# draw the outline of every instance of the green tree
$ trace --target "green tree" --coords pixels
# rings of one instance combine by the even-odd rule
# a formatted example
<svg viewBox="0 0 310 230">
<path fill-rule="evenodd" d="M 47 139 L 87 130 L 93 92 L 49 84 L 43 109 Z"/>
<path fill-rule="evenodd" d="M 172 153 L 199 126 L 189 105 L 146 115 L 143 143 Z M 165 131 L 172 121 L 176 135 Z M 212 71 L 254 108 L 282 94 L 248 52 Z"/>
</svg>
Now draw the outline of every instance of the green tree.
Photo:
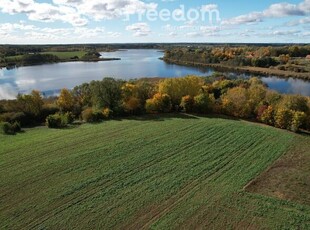
<svg viewBox="0 0 310 230">
<path fill-rule="evenodd" d="M 44 103 L 41 95 L 39 91 L 34 90 L 28 95 L 18 95 L 17 99 L 17 103 L 19 108 L 19 111 L 23 112 L 28 115 L 35 117 L 37 117 L 40 115 Z"/>
<path fill-rule="evenodd" d="M 90 86 L 92 94 L 92 103 L 95 107 L 99 109 L 104 108 L 109 108 L 114 111 L 119 109 L 121 105 L 122 95 L 122 91 L 123 81 L 114 79 L 112 78 L 105 78 L 101 81 L 91 81 Z"/>
<path fill-rule="evenodd" d="M 203 113 L 204 114 L 209 112 L 212 111 L 212 107 L 213 101 L 216 99 L 211 100 L 210 95 L 209 95 L 205 93 L 201 93 L 194 97 L 194 103 L 195 111 L 199 113 Z"/>
</svg>

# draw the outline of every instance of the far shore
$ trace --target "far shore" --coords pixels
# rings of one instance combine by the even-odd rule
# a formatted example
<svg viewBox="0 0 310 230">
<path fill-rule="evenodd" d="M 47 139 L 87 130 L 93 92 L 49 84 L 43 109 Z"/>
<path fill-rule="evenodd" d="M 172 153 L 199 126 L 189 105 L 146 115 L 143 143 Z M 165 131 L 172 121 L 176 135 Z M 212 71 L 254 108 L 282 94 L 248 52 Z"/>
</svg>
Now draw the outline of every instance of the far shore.
<svg viewBox="0 0 310 230">
<path fill-rule="evenodd" d="M 27 66 L 34 66 L 48 64 L 66 63 L 69 62 L 95 62 L 110 61 L 114 61 L 121 60 L 121 58 L 97 58 L 99 59 L 82 60 L 78 59 L 66 60 L 60 60 L 57 62 L 50 62 L 34 64 L 28 64 L 15 63 L 8 65 L 6 65 L 2 63 L 0 63 L 0 69 L 3 68 L 8 68 L 8 69 L 20 67 Z"/>
<path fill-rule="evenodd" d="M 277 77 L 284 78 L 295 78 L 310 81 L 310 73 L 300 73 L 289 71 L 280 70 L 271 68 L 251 67 L 252 66 L 240 67 L 236 66 L 231 66 L 220 64 L 210 64 L 195 62 L 185 61 L 187 62 L 175 60 L 164 58 L 160 59 L 168 63 L 173 64 L 185 66 L 211 67 L 216 70 L 221 71 L 230 71 L 234 72 L 247 73 L 260 75 L 267 76 L 273 75 Z"/>
</svg>

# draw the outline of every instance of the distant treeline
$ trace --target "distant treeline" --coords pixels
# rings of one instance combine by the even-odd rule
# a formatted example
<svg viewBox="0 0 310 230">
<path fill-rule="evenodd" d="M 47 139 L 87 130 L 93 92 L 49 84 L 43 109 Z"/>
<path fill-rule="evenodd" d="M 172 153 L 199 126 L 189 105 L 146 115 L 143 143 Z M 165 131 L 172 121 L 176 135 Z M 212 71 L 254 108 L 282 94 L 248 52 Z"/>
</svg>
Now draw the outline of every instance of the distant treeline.
<svg viewBox="0 0 310 230">
<path fill-rule="evenodd" d="M 2 64 L 2 66 L 25 66 L 52 63 L 71 61 L 98 61 L 103 60 L 105 59 L 100 59 L 100 53 L 93 51 L 83 52 L 85 53 L 82 57 L 74 56 L 67 58 L 61 58 L 57 56 L 58 52 L 56 51 L 55 50 L 55 54 L 41 53 L 28 53 L 23 55 L 6 57 L 0 60 L 0 64 Z M 60 50 L 59 53 L 61 54 Z"/>
<path fill-rule="evenodd" d="M 210 64 L 208 63 L 215 64 L 224 63 L 228 65 L 237 66 L 243 66 L 266 67 L 275 66 L 281 64 L 286 64 L 291 57 L 305 57 L 310 54 L 310 46 L 295 46 L 273 47 L 249 47 L 214 47 L 197 49 L 189 48 L 180 48 L 170 49 L 165 52 L 164 59 L 167 60 L 173 60 L 185 62 L 192 62 Z"/>
<path fill-rule="evenodd" d="M 94 81 L 77 86 L 73 90 L 63 89 L 58 97 L 43 99 L 39 91 L 34 91 L 29 95 L 19 95 L 16 100 L 0 101 L 0 120 L 2 124 L 3 130 L 8 130 L 13 133 L 21 127 L 29 125 L 46 123 L 48 127 L 55 128 L 65 127 L 75 120 L 87 122 L 99 122 L 116 117 L 143 115 L 147 113 L 175 113 L 182 112 L 200 114 L 222 114 L 240 118 L 255 120 L 272 126 L 297 132 L 301 130 L 310 130 L 310 98 L 297 95 L 283 95 L 270 90 L 257 78 L 252 78 L 248 80 L 240 79 L 234 80 L 215 75 L 211 78 L 204 78 L 193 76 L 169 79 L 145 79 L 129 81 L 118 80 L 111 78 L 106 78 L 101 81 Z"/>
</svg>

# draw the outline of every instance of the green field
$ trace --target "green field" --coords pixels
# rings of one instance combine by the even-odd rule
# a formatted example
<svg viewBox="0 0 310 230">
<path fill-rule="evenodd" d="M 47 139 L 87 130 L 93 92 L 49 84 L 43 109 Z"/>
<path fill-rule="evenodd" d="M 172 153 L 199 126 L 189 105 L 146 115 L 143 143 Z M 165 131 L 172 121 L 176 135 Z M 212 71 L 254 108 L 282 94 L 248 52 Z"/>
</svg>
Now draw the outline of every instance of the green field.
<svg viewBox="0 0 310 230">
<path fill-rule="evenodd" d="M 310 229 L 310 206 L 292 201 L 287 201 L 244 191 L 244 186 L 258 176 L 276 160 L 289 151 L 299 137 L 295 134 L 256 124 L 220 118 L 206 118 L 183 115 L 168 115 L 160 117 L 157 116 L 108 121 L 98 124 L 87 124 L 62 130 L 53 130 L 42 127 L 26 130 L 25 133 L 14 136 L 0 136 L 0 229 L 86 229 L 192 229 L 197 228 L 210 229 Z"/>
<path fill-rule="evenodd" d="M 87 53 L 83 51 L 70 51 L 68 52 L 44 52 L 41 54 L 49 54 L 57 56 L 59 59 L 64 60 L 69 60 L 69 59 L 74 57 L 76 56 L 80 58 L 81 58 Z"/>
<path fill-rule="evenodd" d="M 49 54 L 57 56 L 60 60 L 69 60 L 74 57 L 77 56 L 79 59 L 83 57 L 87 52 L 81 51 L 69 51 L 67 52 L 43 52 L 40 54 Z M 9 61 L 20 61 L 23 57 L 25 55 L 20 55 L 16 56 L 9 56 L 5 58 Z"/>
</svg>

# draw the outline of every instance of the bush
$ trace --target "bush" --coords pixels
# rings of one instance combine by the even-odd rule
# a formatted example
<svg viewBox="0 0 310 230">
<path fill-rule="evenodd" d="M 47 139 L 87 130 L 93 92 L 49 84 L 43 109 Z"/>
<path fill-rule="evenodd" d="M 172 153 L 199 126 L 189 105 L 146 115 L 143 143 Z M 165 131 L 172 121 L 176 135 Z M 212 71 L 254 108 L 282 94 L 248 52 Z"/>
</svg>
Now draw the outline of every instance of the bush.
<svg viewBox="0 0 310 230">
<path fill-rule="evenodd" d="M 43 122 L 46 118 L 47 117 L 50 115 L 52 115 L 58 113 L 60 110 L 58 106 L 54 104 L 46 104 L 44 105 L 43 105 L 40 118 L 41 122 Z"/>
<path fill-rule="evenodd" d="M 188 95 L 183 97 L 182 98 L 180 106 L 184 109 L 184 111 L 188 113 L 193 112 L 194 108 L 194 102 L 195 104 L 194 98 Z"/>
<path fill-rule="evenodd" d="M 46 125 L 50 128 L 62 128 L 67 127 L 71 120 L 70 116 L 67 114 L 56 114 L 52 115 L 49 115 L 46 119 Z"/>
<path fill-rule="evenodd" d="M 104 109 L 103 109 L 102 113 L 105 119 L 109 119 L 113 117 L 113 111 L 111 109 L 107 108 L 106 108 Z"/>
<path fill-rule="evenodd" d="M 72 112 L 68 112 L 64 114 L 63 113 L 63 117 L 66 119 L 67 123 L 68 124 L 72 124 L 74 122 L 75 118 L 74 114 Z"/>
<path fill-rule="evenodd" d="M 85 109 L 83 112 L 82 110 L 81 116 L 83 121 L 88 122 L 92 122 L 93 120 L 93 110 L 92 108 L 89 108 Z"/>
<path fill-rule="evenodd" d="M 3 122 L 1 123 L 0 124 L 0 132 L 7 135 L 13 135 L 17 132 L 15 132 L 13 126 L 8 122 Z"/>
<path fill-rule="evenodd" d="M 83 121 L 88 122 L 99 122 L 105 119 L 105 116 L 102 111 L 96 110 L 95 112 L 92 108 L 89 108 L 85 109 L 82 113 L 82 117 Z"/>
<path fill-rule="evenodd" d="M 15 121 L 12 125 L 12 128 L 15 133 L 17 132 L 21 132 L 21 124 L 19 122 Z"/>
<path fill-rule="evenodd" d="M 12 112 L 8 113 L 4 113 L 0 115 L 0 122 L 7 122 L 11 123 L 18 122 L 21 124 L 29 124 L 30 122 L 26 115 L 22 112 Z"/>
</svg>

